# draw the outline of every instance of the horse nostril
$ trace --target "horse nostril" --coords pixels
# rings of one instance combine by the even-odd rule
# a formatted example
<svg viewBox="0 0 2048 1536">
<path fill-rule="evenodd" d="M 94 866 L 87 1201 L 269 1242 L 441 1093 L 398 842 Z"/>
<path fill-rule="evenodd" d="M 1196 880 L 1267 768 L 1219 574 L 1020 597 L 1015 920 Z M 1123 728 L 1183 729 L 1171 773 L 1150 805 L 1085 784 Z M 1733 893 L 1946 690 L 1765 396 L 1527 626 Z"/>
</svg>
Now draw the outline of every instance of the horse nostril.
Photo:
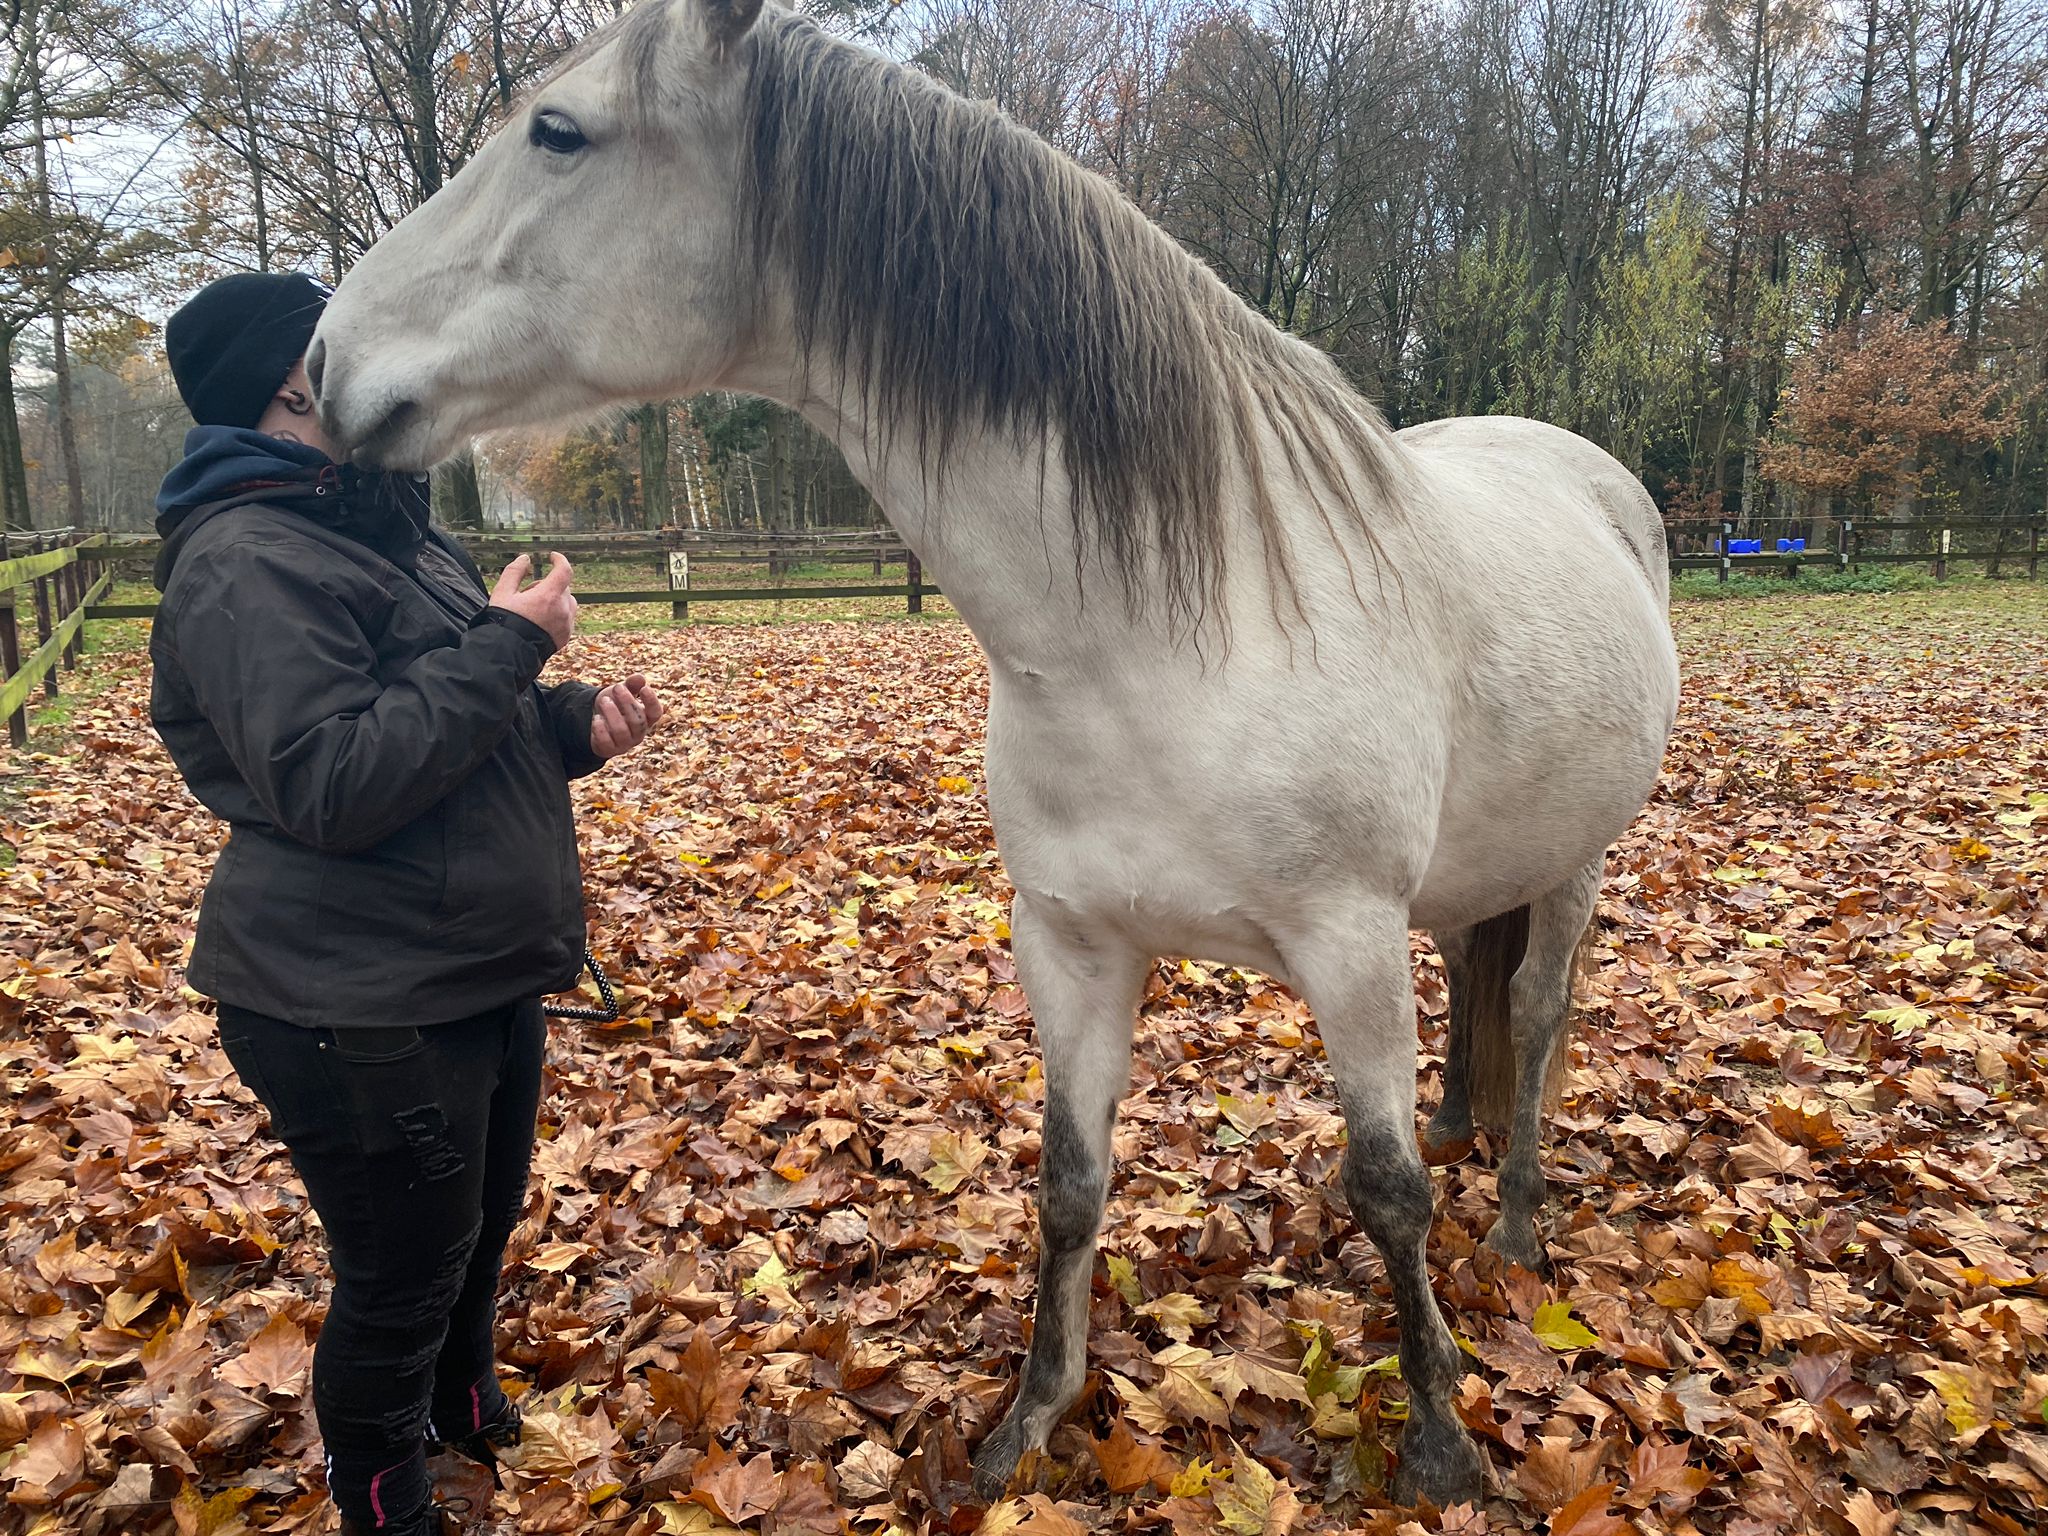
<svg viewBox="0 0 2048 1536">
<path fill-rule="evenodd" d="M 307 376 L 316 397 L 320 394 L 324 370 L 325 356 L 324 340 L 315 339 L 306 357 L 305 364 Z"/>
</svg>

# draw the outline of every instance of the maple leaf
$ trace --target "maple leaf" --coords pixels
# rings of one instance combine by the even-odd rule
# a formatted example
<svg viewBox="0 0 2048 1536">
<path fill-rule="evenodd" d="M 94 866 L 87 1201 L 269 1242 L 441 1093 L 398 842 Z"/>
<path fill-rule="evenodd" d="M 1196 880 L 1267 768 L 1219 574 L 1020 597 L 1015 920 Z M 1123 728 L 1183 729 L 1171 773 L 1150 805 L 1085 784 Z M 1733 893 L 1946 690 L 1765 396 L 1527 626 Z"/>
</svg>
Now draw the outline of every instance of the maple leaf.
<svg viewBox="0 0 2048 1536">
<path fill-rule="evenodd" d="M 1550 1536 L 1616 1536 L 1630 1529 L 1627 1520 L 1609 1512 L 1609 1502 L 1614 1490 L 1613 1484 L 1596 1484 L 1584 1490 L 1552 1514 L 1550 1522 Z"/>
<path fill-rule="evenodd" d="M 891 1497 L 895 1480 L 903 1467 L 903 1458 L 885 1446 L 871 1440 L 863 1440 L 840 1461 L 836 1470 L 841 1490 L 847 1497 L 860 1502 L 873 1502 Z"/>
<path fill-rule="evenodd" d="M 1594 1486 L 1595 1474 L 1609 1452 L 1606 1442 L 1573 1445 L 1571 1440 L 1561 1437 L 1545 1437 L 1532 1447 L 1514 1473 L 1515 1486 L 1527 1497 L 1545 1511 L 1561 1510 Z"/>
<path fill-rule="evenodd" d="M 1987 1421 L 1988 1416 L 1981 1405 L 1988 1397 L 1981 1374 L 1965 1366 L 1945 1366 L 1939 1368 L 1923 1370 L 1917 1373 L 1934 1388 L 1941 1401 L 1944 1415 L 1951 1429 L 1959 1436 L 1973 1430 Z"/>
<path fill-rule="evenodd" d="M 1151 1486 L 1163 1491 L 1168 1489 L 1180 1471 L 1177 1465 L 1156 1442 L 1139 1440 L 1120 1417 L 1112 1423 L 1107 1437 L 1092 1442 L 1092 1449 L 1107 1486 L 1113 1493 L 1130 1494 Z"/>
<path fill-rule="evenodd" d="M 976 1528 L 977 1536 L 1061 1536 L 1085 1536 L 1086 1528 L 1064 1511 L 1044 1493 L 1033 1493 L 1017 1499 L 1006 1500 L 991 1509 Z"/>
<path fill-rule="evenodd" d="M 661 1519 L 660 1536 L 744 1536 L 740 1529 L 722 1521 L 708 1509 L 698 1504 L 686 1504 L 674 1501 L 658 1501 L 653 1507 Z"/>
<path fill-rule="evenodd" d="M 1187 1293 L 1174 1292 L 1140 1304 L 1135 1309 L 1140 1315 L 1153 1319 L 1170 1338 L 1181 1343 L 1188 1343 L 1195 1328 L 1213 1322 L 1216 1316 L 1215 1311 Z"/>
<path fill-rule="evenodd" d="M 749 1373 L 741 1369 L 730 1369 L 708 1327 L 693 1328 L 687 1347 L 682 1350 L 675 1373 L 651 1366 L 646 1374 L 649 1391 L 658 1411 L 669 1416 L 685 1436 L 729 1423 L 737 1412 Z"/>
<path fill-rule="evenodd" d="M 1569 1301 L 1555 1301 L 1542 1304 L 1537 1308 L 1530 1326 L 1535 1337 L 1552 1350 L 1560 1352 L 1598 1346 L 1599 1337 L 1573 1317 Z"/>
<path fill-rule="evenodd" d="M 45 1419 L 6 1462 L 4 1473 L 13 1483 L 10 1502 L 29 1505 L 48 1505 L 62 1499 L 84 1480 L 85 1436 L 79 1425 L 54 1417 Z"/>
<path fill-rule="evenodd" d="M 272 1319 L 252 1340 L 240 1356 L 220 1369 L 221 1379 L 253 1393 L 297 1396 L 306 1388 L 314 1352 L 298 1325 L 282 1314 Z"/>
<path fill-rule="evenodd" d="M 1235 1446 L 1229 1479 L 1214 1490 L 1214 1500 L 1221 1528 L 1232 1536 L 1283 1536 L 1291 1530 L 1300 1510 L 1292 1492 L 1263 1465 Z"/>
<path fill-rule="evenodd" d="M 693 1472 L 690 1498 L 735 1525 L 766 1515 L 774 1506 L 777 1494 L 777 1478 L 770 1455 L 764 1451 L 744 1461 L 715 1443 Z"/>
<path fill-rule="evenodd" d="M 1899 1510 L 1882 1508 L 1868 1489 L 1858 1489 L 1846 1500 L 1842 1513 L 1858 1536 L 1893 1536 L 1900 1521 Z"/>
<path fill-rule="evenodd" d="M 781 1473 L 776 1482 L 773 1502 L 763 1519 L 763 1532 L 770 1536 L 836 1536 L 842 1525 L 820 1467 L 815 1462 L 793 1466 Z"/>
<path fill-rule="evenodd" d="M 941 1193 L 952 1193 L 985 1163 L 989 1155 L 989 1147 L 970 1130 L 960 1134 L 943 1132 L 933 1138 L 929 1147 L 931 1163 L 920 1175 L 926 1182 Z"/>
</svg>

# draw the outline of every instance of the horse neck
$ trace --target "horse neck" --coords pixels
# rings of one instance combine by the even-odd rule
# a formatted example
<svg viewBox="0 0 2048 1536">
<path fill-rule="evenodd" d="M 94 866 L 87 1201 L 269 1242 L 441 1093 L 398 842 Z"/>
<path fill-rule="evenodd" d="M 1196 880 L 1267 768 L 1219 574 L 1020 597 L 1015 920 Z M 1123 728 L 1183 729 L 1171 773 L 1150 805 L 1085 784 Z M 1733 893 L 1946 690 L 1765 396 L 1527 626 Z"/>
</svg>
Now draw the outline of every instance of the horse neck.
<svg viewBox="0 0 2048 1536">
<path fill-rule="evenodd" d="M 793 338 L 760 347 L 726 381 L 729 387 L 763 396 L 796 410 L 836 447 L 923 567 L 925 579 L 937 585 L 992 655 L 1028 655 L 1096 649 L 1130 637 L 1111 574 L 1077 572 L 1068 487 L 1056 447 L 1040 441 L 1021 443 L 978 425 L 958 429 L 940 467 L 922 457 L 914 426 L 872 418 L 859 393 L 814 363 L 807 378 L 798 364 Z"/>
</svg>

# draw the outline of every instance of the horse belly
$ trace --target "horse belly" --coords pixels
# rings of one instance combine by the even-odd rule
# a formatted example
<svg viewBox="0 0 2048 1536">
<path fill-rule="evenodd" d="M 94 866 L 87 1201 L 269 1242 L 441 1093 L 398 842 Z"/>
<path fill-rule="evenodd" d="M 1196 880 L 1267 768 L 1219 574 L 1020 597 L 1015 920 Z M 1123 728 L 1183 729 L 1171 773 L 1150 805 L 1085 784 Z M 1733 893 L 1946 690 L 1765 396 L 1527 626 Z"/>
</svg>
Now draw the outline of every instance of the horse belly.
<svg viewBox="0 0 2048 1536">
<path fill-rule="evenodd" d="M 1414 891 L 1427 860 L 1442 776 L 1441 723 L 1395 692 L 1328 696 L 1302 678 L 1283 688 L 1240 655 L 1234 679 L 1161 677 L 1145 686 L 1111 695 L 1045 678 L 1021 685 L 993 666 L 986 765 L 991 811 L 1007 873 L 1020 895 L 1078 925 L 1149 951 L 1253 968 L 1285 980 L 1287 940 L 1310 926 L 1304 916 L 1340 891 Z"/>
<path fill-rule="evenodd" d="M 1576 630 L 1552 631 L 1549 645 L 1532 649 L 1477 683 L 1452 744 L 1431 864 L 1414 908 L 1417 927 L 1461 926 L 1527 901 L 1556 885 L 1599 856 L 1620 837 L 1653 791 L 1676 705 L 1677 673 L 1668 627 L 1646 598 L 1631 605 L 1626 587 L 1618 587 L 1600 621 Z"/>
</svg>

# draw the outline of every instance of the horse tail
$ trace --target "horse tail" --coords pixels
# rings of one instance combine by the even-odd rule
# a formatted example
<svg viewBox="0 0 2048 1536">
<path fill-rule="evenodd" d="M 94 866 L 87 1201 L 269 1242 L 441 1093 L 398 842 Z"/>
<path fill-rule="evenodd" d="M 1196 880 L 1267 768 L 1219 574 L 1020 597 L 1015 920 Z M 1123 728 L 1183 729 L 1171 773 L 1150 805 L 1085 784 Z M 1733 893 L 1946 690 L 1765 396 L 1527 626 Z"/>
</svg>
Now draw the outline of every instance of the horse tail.
<svg viewBox="0 0 2048 1536">
<path fill-rule="evenodd" d="M 1480 922 L 1470 930 L 1463 976 L 1469 1031 L 1469 1062 L 1466 1079 L 1473 1123 L 1496 1132 L 1506 1131 L 1512 1120 L 1516 1095 L 1517 1070 L 1510 1004 L 1510 983 L 1526 952 L 1530 928 L 1530 907 L 1525 904 Z"/>
</svg>

